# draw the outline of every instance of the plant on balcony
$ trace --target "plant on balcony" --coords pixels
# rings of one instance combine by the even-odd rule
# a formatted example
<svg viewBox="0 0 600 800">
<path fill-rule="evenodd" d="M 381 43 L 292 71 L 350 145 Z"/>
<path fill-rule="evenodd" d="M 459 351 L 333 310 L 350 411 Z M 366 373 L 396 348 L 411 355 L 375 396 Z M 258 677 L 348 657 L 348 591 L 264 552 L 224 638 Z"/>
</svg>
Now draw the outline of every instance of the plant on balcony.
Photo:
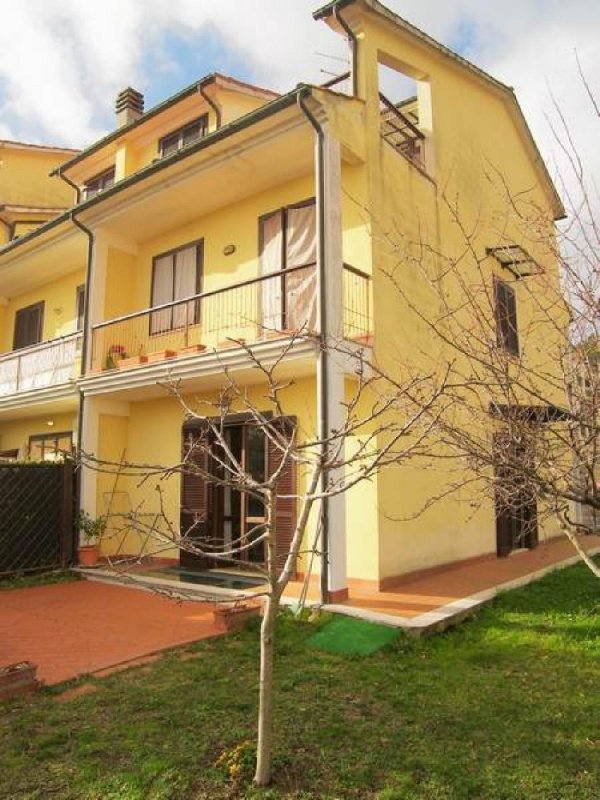
<svg viewBox="0 0 600 800">
<path fill-rule="evenodd" d="M 79 535 L 79 540 L 84 542 L 84 544 L 80 544 L 78 550 L 78 560 L 80 565 L 88 567 L 94 566 L 98 563 L 100 552 L 100 540 L 106 529 L 107 525 L 107 516 L 93 517 L 82 509 L 75 517 L 75 528 Z"/>
<path fill-rule="evenodd" d="M 119 344 L 114 344 L 110 346 L 107 355 L 105 365 L 105 369 L 108 370 L 117 368 L 119 362 L 123 359 L 127 359 L 127 353 L 125 347 Z"/>
</svg>

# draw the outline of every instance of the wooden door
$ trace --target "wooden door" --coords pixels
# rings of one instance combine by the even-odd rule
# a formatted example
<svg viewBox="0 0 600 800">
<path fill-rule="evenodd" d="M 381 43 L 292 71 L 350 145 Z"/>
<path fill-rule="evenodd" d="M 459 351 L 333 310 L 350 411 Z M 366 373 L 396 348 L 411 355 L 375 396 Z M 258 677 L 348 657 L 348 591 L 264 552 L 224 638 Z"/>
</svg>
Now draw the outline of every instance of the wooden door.
<svg viewBox="0 0 600 800">
<path fill-rule="evenodd" d="M 511 463 L 520 462 L 525 466 L 531 456 L 525 444 L 507 443 L 506 437 L 501 434 L 496 437 L 495 444 L 499 462 L 496 468 L 497 489 L 496 494 L 496 522 L 497 556 L 502 557 L 508 556 L 514 550 L 523 548 L 534 549 L 539 542 L 537 509 L 537 500 L 533 488 L 528 484 L 524 476 L 516 466 L 511 467 Z"/>
</svg>

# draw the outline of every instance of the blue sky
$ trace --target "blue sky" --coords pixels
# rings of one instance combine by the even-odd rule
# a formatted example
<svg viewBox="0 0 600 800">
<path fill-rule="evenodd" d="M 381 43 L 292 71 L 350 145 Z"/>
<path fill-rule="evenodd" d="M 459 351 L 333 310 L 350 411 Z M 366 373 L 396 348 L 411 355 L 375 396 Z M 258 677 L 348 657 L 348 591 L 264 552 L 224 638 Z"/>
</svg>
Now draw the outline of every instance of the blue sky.
<svg viewBox="0 0 600 800">
<path fill-rule="evenodd" d="M 319 54 L 347 57 L 346 43 L 323 23 L 312 21 L 312 12 L 319 4 L 306 0 L 172 0 L 108 0 L 96 4 L 78 0 L 21 0 L 5 4 L 0 36 L 0 137 L 75 146 L 87 145 L 113 127 L 113 102 L 119 90 L 130 84 L 144 92 L 148 108 L 214 69 L 278 90 L 286 90 L 300 81 L 323 82 L 327 71 L 344 69 L 342 64 Z M 600 169 L 597 122 L 587 103 L 576 71 L 575 48 L 594 87 L 600 92 L 600 48 L 596 47 L 600 21 L 599 0 L 505 0 L 501 3 L 470 0 L 386 0 L 390 8 L 518 90 L 517 94 L 550 167 L 558 151 L 547 118 L 552 115 L 551 89 L 568 118 L 583 153 Z"/>
</svg>

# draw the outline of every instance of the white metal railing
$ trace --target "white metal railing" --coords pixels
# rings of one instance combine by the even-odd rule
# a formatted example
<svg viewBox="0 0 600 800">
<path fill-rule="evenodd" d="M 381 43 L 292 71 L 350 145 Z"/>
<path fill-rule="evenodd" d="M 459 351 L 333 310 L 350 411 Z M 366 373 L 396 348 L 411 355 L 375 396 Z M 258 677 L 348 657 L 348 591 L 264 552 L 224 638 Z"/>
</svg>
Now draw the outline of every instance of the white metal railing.
<svg viewBox="0 0 600 800">
<path fill-rule="evenodd" d="M 79 332 L 74 334 L 24 348 L 0 356 L 0 398 L 7 396 L 68 383 L 73 378 L 74 368 L 80 349 L 82 334 Z"/>
</svg>

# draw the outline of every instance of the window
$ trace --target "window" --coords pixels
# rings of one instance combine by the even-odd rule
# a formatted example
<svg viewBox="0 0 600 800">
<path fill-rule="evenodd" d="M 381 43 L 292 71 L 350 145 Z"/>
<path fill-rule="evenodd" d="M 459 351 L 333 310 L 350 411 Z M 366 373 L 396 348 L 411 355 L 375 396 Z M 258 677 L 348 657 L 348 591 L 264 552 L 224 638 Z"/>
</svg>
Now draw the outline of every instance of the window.
<svg viewBox="0 0 600 800">
<path fill-rule="evenodd" d="M 512 354 L 518 356 L 519 354 L 519 347 L 517 321 L 516 298 L 514 289 L 507 283 L 499 279 L 495 279 L 494 285 L 495 301 L 495 309 L 497 336 L 497 342 L 499 347 Z"/>
<path fill-rule="evenodd" d="M 153 261 L 151 306 L 154 307 L 191 297 L 201 292 L 203 255 L 203 242 L 199 241 L 155 257 Z M 198 324 L 200 320 L 200 302 L 195 300 L 188 303 L 182 303 L 151 314 L 150 333 L 155 334 L 184 327 L 188 324 Z"/>
<path fill-rule="evenodd" d="M 85 285 L 79 285 L 76 290 L 76 332 L 82 331 L 84 326 L 85 306 Z"/>
<path fill-rule="evenodd" d="M 263 276 L 273 275 L 284 270 L 295 270 L 276 279 L 264 280 L 262 290 L 262 322 L 265 330 L 301 329 L 305 327 L 313 330 L 316 325 L 316 271 L 308 268 L 316 265 L 316 202 L 312 199 L 307 201 L 283 208 L 259 218 L 259 229 L 260 268 Z"/>
<path fill-rule="evenodd" d="M 42 341 L 44 306 L 44 301 L 21 309 L 16 312 L 14 334 L 13 349 L 16 350 L 31 346 Z"/>
<path fill-rule="evenodd" d="M 89 200 L 102 192 L 110 188 L 114 185 L 115 175 L 115 171 L 114 167 L 89 180 L 91 181 L 86 182 L 84 187 L 86 200 Z"/>
<path fill-rule="evenodd" d="M 191 122 L 162 138 L 159 142 L 159 152 L 161 157 L 165 157 L 176 152 L 198 140 L 206 135 L 208 131 L 208 115 L 205 115 Z"/>
<path fill-rule="evenodd" d="M 60 433 L 43 434 L 30 436 L 29 443 L 29 457 L 35 461 L 55 461 L 62 460 L 66 454 L 70 454 L 73 446 L 72 437 L 72 432 L 62 432 Z"/>
</svg>

